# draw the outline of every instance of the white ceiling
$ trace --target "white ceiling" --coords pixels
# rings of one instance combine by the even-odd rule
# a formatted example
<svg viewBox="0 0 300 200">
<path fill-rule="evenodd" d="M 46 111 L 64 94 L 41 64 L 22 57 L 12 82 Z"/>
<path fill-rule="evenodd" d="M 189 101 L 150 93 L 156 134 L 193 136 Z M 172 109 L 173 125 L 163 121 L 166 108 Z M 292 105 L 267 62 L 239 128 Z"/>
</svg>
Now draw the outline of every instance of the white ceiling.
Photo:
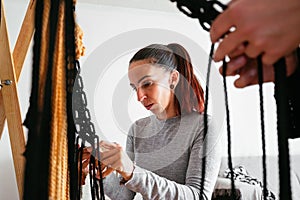
<svg viewBox="0 0 300 200">
<path fill-rule="evenodd" d="M 169 0 L 77 0 L 78 3 L 85 3 L 101 5 L 116 6 L 120 7 L 135 8 L 142 9 L 155 10 L 169 12 L 179 12 L 179 11 L 176 6 L 177 5 Z"/>
</svg>

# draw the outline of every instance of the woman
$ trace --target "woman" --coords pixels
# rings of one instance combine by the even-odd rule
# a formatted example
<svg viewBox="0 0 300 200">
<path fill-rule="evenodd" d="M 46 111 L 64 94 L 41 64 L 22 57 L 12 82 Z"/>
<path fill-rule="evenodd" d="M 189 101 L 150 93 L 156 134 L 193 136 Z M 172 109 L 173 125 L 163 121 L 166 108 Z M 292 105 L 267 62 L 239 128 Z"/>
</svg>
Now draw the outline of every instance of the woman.
<svg viewBox="0 0 300 200">
<path fill-rule="evenodd" d="M 136 193 L 140 193 L 144 199 L 201 199 L 200 194 L 202 169 L 203 147 L 206 143 L 206 176 L 204 180 L 204 186 L 203 199 L 211 199 L 212 194 L 219 170 L 221 158 L 218 137 L 214 129 L 213 123 L 209 120 L 207 137 L 203 138 L 204 130 L 203 122 L 204 100 L 204 92 L 194 73 L 190 58 L 186 50 L 178 44 L 163 45 L 159 44 L 153 44 L 138 51 L 130 61 L 128 73 L 131 87 L 136 91 L 138 100 L 146 109 L 151 111 L 154 115 L 136 121 L 130 128 L 127 140 L 126 153 L 119 144 L 102 141 L 100 146 L 104 149 L 101 154 L 101 160 L 103 172 L 105 193 L 112 199 L 133 199 Z M 83 155 L 87 162 L 90 155 L 88 148 Z M 115 175 L 112 171 L 116 171 L 119 177 Z"/>
</svg>

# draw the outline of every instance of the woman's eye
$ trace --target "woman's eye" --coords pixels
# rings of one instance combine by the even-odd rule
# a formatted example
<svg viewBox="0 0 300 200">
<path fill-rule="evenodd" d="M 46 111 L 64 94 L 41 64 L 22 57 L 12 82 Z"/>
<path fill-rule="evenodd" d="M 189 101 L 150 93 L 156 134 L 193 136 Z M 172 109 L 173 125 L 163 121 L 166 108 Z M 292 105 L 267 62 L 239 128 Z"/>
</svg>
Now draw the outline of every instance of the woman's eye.
<svg viewBox="0 0 300 200">
<path fill-rule="evenodd" d="M 132 90 L 137 91 L 137 88 L 136 87 L 132 87 Z"/>
<path fill-rule="evenodd" d="M 145 88 L 146 88 L 152 85 L 152 82 L 146 82 L 144 83 L 143 83 L 142 87 Z"/>
</svg>

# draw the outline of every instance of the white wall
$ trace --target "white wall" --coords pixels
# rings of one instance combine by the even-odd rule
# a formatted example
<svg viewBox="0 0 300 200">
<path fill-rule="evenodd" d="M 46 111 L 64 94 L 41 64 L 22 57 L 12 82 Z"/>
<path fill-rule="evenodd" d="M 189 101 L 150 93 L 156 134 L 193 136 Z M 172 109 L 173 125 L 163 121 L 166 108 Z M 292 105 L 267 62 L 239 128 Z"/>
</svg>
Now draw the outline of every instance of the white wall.
<svg viewBox="0 0 300 200">
<path fill-rule="evenodd" d="M 203 73 L 207 63 L 207 55 L 210 46 L 208 34 L 201 28 L 197 20 L 191 19 L 180 13 L 153 11 L 138 9 L 103 6 L 91 4 L 78 4 L 77 9 L 78 22 L 84 31 L 84 41 L 86 48 L 86 54 L 81 60 L 84 79 L 89 102 L 89 107 L 92 112 L 93 120 L 101 137 L 124 144 L 127 130 L 131 122 L 142 116 L 149 115 L 136 103 L 134 94 L 129 90 L 126 75 L 128 60 L 137 49 L 147 44 L 155 42 L 163 43 L 176 42 L 183 44 L 191 54 L 192 60 L 197 66 L 197 73 L 205 80 Z M 260 129 L 258 89 L 255 85 L 243 90 L 232 88 L 232 79 L 228 81 L 233 152 L 233 156 L 261 155 Z M 18 197 L 7 130 L 5 129 L 0 142 L 0 195 L 1 199 L 17 199 Z M 273 84 L 266 84 L 264 88 L 265 116 L 267 140 L 267 151 L 269 155 L 277 155 L 276 117 L 275 112 L 275 102 L 273 96 Z M 4 1 L 11 44 L 12 48 L 14 45 L 28 4 L 22 2 L 16 3 L 7 0 Z M 18 88 L 23 120 L 27 111 L 30 91 L 31 55 L 31 51 L 27 57 L 19 82 Z M 213 102 L 220 102 L 223 98 L 223 90 L 219 91 L 220 87 L 220 78 L 214 66 L 214 73 L 211 82 L 212 89 L 216 88 L 217 94 L 211 94 Z M 299 140 L 294 140 L 291 144 L 291 154 L 300 154 Z M 209 107 L 211 112 L 216 116 L 224 112 L 216 104 Z M 223 132 L 224 155 L 227 154 L 226 145 L 226 127 Z M 218 120 L 222 124 L 224 120 Z"/>
</svg>

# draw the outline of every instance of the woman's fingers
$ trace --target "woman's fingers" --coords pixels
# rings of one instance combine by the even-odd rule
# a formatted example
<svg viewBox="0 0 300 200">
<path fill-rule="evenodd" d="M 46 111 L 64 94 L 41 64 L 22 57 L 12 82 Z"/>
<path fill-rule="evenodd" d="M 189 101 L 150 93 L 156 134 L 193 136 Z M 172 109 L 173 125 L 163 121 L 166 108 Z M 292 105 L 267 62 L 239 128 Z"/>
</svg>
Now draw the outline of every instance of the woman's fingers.
<svg viewBox="0 0 300 200">
<path fill-rule="evenodd" d="M 116 160 L 121 159 L 122 148 L 121 147 L 117 147 L 117 148 L 107 151 L 101 153 L 101 162 L 106 165 L 112 165 Z"/>
<path fill-rule="evenodd" d="M 100 146 L 100 151 L 103 152 L 114 149 L 118 147 L 120 147 L 120 145 L 118 143 L 114 142 L 113 143 L 111 142 L 106 141 L 102 140 L 102 142 L 101 140 L 99 144 Z"/>
<path fill-rule="evenodd" d="M 102 172 L 102 178 L 104 178 L 109 175 L 114 171 L 115 171 L 113 168 L 105 166 L 104 169 L 101 170 Z M 100 171 L 99 169 L 97 172 L 96 178 L 100 179 Z"/>
</svg>

